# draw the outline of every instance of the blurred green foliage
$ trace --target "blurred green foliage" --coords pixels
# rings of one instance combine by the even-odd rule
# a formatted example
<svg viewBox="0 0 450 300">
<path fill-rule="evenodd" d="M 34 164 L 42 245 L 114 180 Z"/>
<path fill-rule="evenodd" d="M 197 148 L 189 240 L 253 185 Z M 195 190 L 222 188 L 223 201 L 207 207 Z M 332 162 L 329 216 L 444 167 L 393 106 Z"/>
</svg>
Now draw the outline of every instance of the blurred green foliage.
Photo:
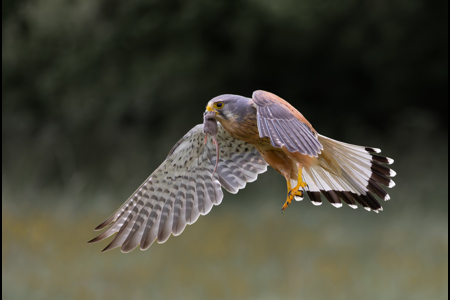
<svg viewBox="0 0 450 300">
<path fill-rule="evenodd" d="M 79 171 L 82 177 L 104 177 L 104 171 L 117 156 L 112 149 L 128 152 L 143 144 L 151 154 L 164 155 L 173 143 L 193 125 L 202 122 L 201 113 L 210 98 L 225 92 L 250 96 L 253 90 L 264 89 L 275 93 L 293 103 L 323 134 L 326 129 L 335 138 L 346 138 L 345 129 L 356 125 L 369 129 L 374 134 L 388 134 L 399 123 L 425 115 L 427 124 L 419 124 L 417 135 L 426 134 L 428 130 L 446 131 L 448 102 L 447 81 L 447 2 L 443 1 L 300 1 L 89 1 L 4 1 L 3 6 L 2 131 L 3 157 L 26 156 L 31 160 L 3 159 L 3 169 L 14 171 L 19 163 L 29 177 L 20 172 L 16 177 L 33 181 L 38 177 L 39 185 L 64 184 Z"/>
<path fill-rule="evenodd" d="M 206 1 L 30 0 L 2 1 L 2 272 L 3 294 L 6 298 L 61 299 L 112 298 L 255 299 L 448 299 L 448 1 L 403 0 L 389 1 L 314 1 L 270 0 Z M 159 165 L 174 143 L 201 119 L 207 101 L 218 94 L 231 93 L 249 96 L 258 88 L 278 94 L 299 109 L 320 133 L 347 142 L 378 147 L 396 160 L 397 184 L 380 215 L 344 208 L 339 211 L 326 204 L 317 209 L 306 203 L 294 203 L 284 217 L 279 212 L 285 196 L 285 180 L 270 171 L 237 195 L 226 194 L 224 203 L 177 238 L 172 237 L 165 245 L 154 245 L 148 252 L 124 255 L 117 251 L 100 255 L 95 246 L 83 244 L 93 236 L 91 229 L 111 213 Z"/>
</svg>

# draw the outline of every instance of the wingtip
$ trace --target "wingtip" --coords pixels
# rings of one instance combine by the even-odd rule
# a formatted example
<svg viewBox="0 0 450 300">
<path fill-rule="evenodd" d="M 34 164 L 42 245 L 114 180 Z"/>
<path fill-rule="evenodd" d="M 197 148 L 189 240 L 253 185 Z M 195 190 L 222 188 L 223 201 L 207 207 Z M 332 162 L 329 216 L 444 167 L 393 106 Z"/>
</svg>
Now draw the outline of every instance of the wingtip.
<svg viewBox="0 0 450 300">
<path fill-rule="evenodd" d="M 95 226 L 94 231 L 98 231 L 103 229 L 109 225 L 111 222 L 109 217 L 108 219 L 103 222 L 96 227 Z"/>
<path fill-rule="evenodd" d="M 88 241 L 87 240 L 87 244 L 89 244 L 94 243 L 99 241 L 98 238 L 98 236 L 94 238 Z"/>
<path fill-rule="evenodd" d="M 105 227 L 101 225 L 103 224 L 98 225 L 98 226 L 94 228 L 94 231 L 98 231 L 104 228 Z"/>
<path fill-rule="evenodd" d="M 101 253 L 103 253 L 111 250 L 117 247 L 113 247 L 112 244 L 112 243 L 108 245 L 102 250 L 101 249 Z"/>
<path fill-rule="evenodd" d="M 127 244 L 128 245 L 123 245 L 120 250 L 123 253 L 128 253 L 134 250 L 138 245 L 127 246 L 129 245 Z"/>
</svg>

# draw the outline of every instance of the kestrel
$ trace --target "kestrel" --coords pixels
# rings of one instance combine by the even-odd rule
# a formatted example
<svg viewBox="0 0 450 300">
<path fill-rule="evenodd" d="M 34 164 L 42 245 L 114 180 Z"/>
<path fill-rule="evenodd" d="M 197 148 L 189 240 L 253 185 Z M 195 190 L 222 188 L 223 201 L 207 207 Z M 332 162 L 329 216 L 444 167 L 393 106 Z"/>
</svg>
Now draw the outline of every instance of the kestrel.
<svg viewBox="0 0 450 300">
<path fill-rule="evenodd" d="M 143 183 L 117 211 L 94 230 L 99 230 L 110 227 L 88 243 L 97 242 L 118 233 L 104 251 L 120 247 L 122 252 L 129 252 L 139 245 L 142 250 L 148 249 L 155 240 L 162 244 L 172 235 L 179 235 L 187 225 L 195 222 L 199 216 L 207 214 L 213 206 L 221 203 L 223 196 L 222 187 L 232 194 L 257 179 L 258 174 L 265 172 L 268 164 L 287 179 L 287 198 L 282 208 L 283 213 L 293 199 L 302 201 L 305 191 L 314 205 L 322 205 L 321 194 L 335 207 L 342 207 L 342 201 L 354 209 L 359 204 L 369 211 L 379 212 L 383 209 L 374 195 L 389 201 L 389 195 L 380 185 L 392 187 L 396 184 L 390 179 L 397 174 L 385 165 L 393 164 L 392 159 L 374 154 L 382 151 L 376 148 L 352 145 L 334 140 L 319 134 L 298 110 L 281 98 L 271 93 L 258 90 L 253 93 L 252 98 L 229 94 L 217 96 L 208 102 L 204 116 L 204 123 L 196 126 L 175 144 L 164 161 Z"/>
</svg>

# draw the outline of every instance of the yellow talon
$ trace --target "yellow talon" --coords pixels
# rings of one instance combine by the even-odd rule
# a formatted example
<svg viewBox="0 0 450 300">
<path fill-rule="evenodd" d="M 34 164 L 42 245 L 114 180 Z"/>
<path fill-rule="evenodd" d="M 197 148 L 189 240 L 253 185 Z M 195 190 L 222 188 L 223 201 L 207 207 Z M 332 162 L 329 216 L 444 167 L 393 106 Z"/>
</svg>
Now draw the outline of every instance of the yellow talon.
<svg viewBox="0 0 450 300">
<path fill-rule="evenodd" d="M 287 186 L 288 190 L 287 199 L 283 206 L 282 207 L 282 213 L 284 214 L 285 209 L 290 205 L 295 196 L 299 196 L 299 197 L 303 198 L 304 194 L 303 191 L 302 191 L 298 189 L 307 187 L 307 183 L 303 182 L 302 179 L 302 167 L 298 172 L 298 179 L 296 187 L 292 189 L 291 187 L 290 180 L 287 180 Z"/>
<path fill-rule="evenodd" d="M 297 186 L 298 186 L 299 189 L 300 187 L 303 188 L 307 187 L 307 183 L 306 183 L 302 181 L 303 182 L 299 182 Z"/>
<path fill-rule="evenodd" d="M 282 207 L 282 211 L 284 214 L 285 209 L 290 206 L 291 203 L 295 196 L 299 196 L 299 197 L 303 198 L 304 195 L 303 191 L 297 189 L 293 189 L 288 192 L 287 199 L 283 206 Z"/>
</svg>

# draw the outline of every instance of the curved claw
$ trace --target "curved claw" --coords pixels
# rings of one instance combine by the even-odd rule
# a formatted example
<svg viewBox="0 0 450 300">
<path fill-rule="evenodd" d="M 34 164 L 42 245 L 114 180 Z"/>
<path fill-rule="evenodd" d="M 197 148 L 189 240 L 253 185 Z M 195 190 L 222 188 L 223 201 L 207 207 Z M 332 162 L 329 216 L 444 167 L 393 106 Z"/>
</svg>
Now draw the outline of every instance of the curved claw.
<svg viewBox="0 0 450 300">
<path fill-rule="evenodd" d="M 304 168 L 299 168 L 298 171 L 298 176 L 297 185 L 293 188 L 291 187 L 290 178 L 286 177 L 287 184 L 288 190 L 287 199 L 285 203 L 282 208 L 283 213 L 286 208 L 287 208 L 294 198 L 298 201 L 302 200 L 304 196 L 304 189 L 308 186 L 306 182 L 303 182 L 302 177 L 302 169 Z M 299 199 L 296 198 L 301 198 Z"/>
<path fill-rule="evenodd" d="M 296 196 L 303 198 L 304 196 L 304 192 L 301 190 L 297 190 L 293 189 L 288 192 L 287 199 L 283 206 L 282 205 L 282 209 L 283 215 L 285 210 L 285 209 L 290 206 L 291 203 Z"/>
</svg>

